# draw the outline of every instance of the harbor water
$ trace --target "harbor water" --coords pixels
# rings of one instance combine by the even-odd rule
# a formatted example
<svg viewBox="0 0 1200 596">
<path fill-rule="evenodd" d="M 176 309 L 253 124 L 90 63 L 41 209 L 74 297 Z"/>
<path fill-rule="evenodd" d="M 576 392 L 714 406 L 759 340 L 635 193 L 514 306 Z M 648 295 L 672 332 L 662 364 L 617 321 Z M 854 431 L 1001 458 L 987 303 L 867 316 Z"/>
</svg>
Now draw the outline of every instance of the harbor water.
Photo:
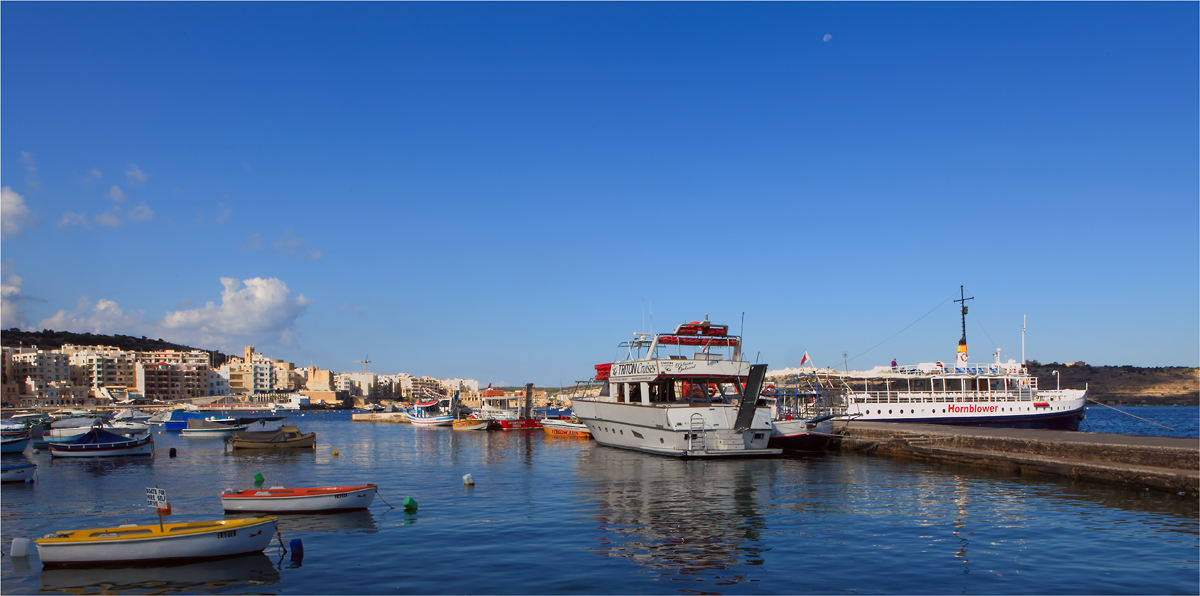
<svg viewBox="0 0 1200 596">
<path fill-rule="evenodd" d="M 1019 476 L 982 469 L 837 453 L 768 459 L 686 461 L 602 447 L 588 440 L 549 437 L 540 431 L 464 432 L 397 424 L 351 422 L 348 412 L 294 413 L 288 421 L 318 434 L 317 449 L 292 452 L 226 452 L 220 439 L 188 439 L 171 430 L 155 435 L 155 457 L 54 461 L 45 453 L 4 457 L 5 464 L 28 459 L 39 465 L 35 484 L 5 484 L 0 495 L 4 558 L 0 578 L 4 593 L 502 593 L 837 593 L 1093 594 L 1194 593 L 1200 590 L 1200 509 L 1194 497 L 1040 476 Z M 51 531 L 158 522 L 143 498 L 146 486 L 165 488 L 173 510 L 170 523 L 223 518 L 219 495 L 224 488 L 252 488 L 256 472 L 265 476 L 265 486 L 322 486 L 376 483 L 380 497 L 367 512 L 280 516 L 282 541 L 303 540 L 304 558 L 296 562 L 274 542 L 263 554 L 190 565 L 117 569 L 43 569 L 36 556 L 16 560 L 6 554 L 14 537 L 36 538 Z M 1170 427 L 1172 436 L 1197 436 L 1197 407 L 1121 409 Z M 1125 415 L 1092 406 L 1083 429 L 1130 433 Z M 415 514 L 394 508 L 407 496 L 419 503 Z M 465 487 L 461 476 L 470 473 L 477 484 Z"/>
</svg>

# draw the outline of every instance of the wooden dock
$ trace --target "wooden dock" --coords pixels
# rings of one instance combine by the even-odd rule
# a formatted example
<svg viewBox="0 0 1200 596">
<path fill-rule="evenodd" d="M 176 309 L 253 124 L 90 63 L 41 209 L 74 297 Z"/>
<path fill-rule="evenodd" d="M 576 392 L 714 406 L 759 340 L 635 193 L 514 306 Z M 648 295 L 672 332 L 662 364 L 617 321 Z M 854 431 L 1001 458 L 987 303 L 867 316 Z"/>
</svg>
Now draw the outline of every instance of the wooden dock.
<svg viewBox="0 0 1200 596">
<path fill-rule="evenodd" d="M 941 425 L 843 421 L 836 424 L 830 448 L 850 452 L 859 451 L 889 456 L 981 466 L 1027 474 L 1046 474 L 1126 485 L 1135 488 L 1151 488 L 1200 496 L 1200 441 L 1194 438 L 1177 438 L 1027 429 L 963 427 Z"/>
</svg>

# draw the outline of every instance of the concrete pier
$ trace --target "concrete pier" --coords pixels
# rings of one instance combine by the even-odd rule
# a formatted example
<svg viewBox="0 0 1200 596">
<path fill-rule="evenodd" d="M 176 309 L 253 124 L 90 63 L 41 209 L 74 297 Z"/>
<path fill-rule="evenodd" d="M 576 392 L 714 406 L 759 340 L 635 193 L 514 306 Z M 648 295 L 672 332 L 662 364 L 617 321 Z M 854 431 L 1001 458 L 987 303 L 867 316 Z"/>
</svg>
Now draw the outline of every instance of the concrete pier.
<svg viewBox="0 0 1200 596">
<path fill-rule="evenodd" d="M 1200 496 L 1200 439 L 1022 429 L 948 426 L 944 425 L 841 421 L 835 427 L 831 449 L 850 452 L 859 451 L 897 457 L 975 465 L 1023 473 L 1046 474 L 1128 485 L 1133 488 L 1151 488 Z"/>
<path fill-rule="evenodd" d="M 353 422 L 379 422 L 402 423 L 409 423 L 407 416 L 399 412 L 378 412 L 374 413 L 360 413 L 352 414 L 351 418 Z"/>
</svg>

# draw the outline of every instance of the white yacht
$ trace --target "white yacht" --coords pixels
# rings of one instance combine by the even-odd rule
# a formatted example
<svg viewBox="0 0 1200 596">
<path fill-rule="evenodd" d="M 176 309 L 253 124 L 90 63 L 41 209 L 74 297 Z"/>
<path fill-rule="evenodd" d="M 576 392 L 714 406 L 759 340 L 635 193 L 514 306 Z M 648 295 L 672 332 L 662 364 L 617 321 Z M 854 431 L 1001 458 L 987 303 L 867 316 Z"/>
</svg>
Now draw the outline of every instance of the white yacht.
<svg viewBox="0 0 1200 596">
<path fill-rule="evenodd" d="M 756 456 L 780 454 L 781 450 L 767 447 L 772 429 L 770 409 L 758 399 L 767 365 L 752 365 L 742 359 L 741 337 L 728 335 L 728 326 L 711 324 L 706 314 L 704 322 L 695 321 L 679 325 L 671 334 L 636 333 L 634 340 L 619 345 L 628 349 L 626 360 L 596 366 L 596 379 L 603 382 L 599 396 L 572 399 L 574 412 L 599 444 L 663 455 L 685 457 Z M 743 400 L 743 393 L 755 399 Z"/>
</svg>

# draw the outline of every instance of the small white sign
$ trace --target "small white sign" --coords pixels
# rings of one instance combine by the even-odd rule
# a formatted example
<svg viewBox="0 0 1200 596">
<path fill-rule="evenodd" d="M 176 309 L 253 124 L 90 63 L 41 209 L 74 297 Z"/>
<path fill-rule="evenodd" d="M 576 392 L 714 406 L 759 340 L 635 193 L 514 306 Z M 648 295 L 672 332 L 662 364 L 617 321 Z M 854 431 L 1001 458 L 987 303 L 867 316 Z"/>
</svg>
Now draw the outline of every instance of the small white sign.
<svg viewBox="0 0 1200 596">
<path fill-rule="evenodd" d="M 148 487 L 145 489 L 146 493 L 147 504 L 152 507 L 159 508 L 166 508 L 167 502 L 166 490 L 162 488 L 152 487 Z"/>
</svg>

